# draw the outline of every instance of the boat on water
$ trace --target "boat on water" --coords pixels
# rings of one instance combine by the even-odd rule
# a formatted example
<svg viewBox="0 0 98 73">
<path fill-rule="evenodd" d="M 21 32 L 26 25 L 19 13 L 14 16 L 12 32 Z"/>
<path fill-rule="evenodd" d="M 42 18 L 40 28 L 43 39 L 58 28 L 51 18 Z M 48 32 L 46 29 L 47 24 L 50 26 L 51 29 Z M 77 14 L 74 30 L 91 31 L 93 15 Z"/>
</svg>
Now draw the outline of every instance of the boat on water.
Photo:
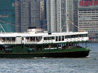
<svg viewBox="0 0 98 73">
<path fill-rule="evenodd" d="M 41 57 L 85 57 L 89 55 L 89 51 L 90 51 L 88 47 L 87 49 L 87 43 L 89 39 L 88 34 L 88 32 L 67 32 L 51 33 L 45 32 L 41 29 L 35 28 L 30 28 L 26 31 L 28 32 L 20 33 L 0 33 L 0 58 L 24 58 Z M 81 44 L 83 45 L 85 46 L 81 46 Z"/>
</svg>

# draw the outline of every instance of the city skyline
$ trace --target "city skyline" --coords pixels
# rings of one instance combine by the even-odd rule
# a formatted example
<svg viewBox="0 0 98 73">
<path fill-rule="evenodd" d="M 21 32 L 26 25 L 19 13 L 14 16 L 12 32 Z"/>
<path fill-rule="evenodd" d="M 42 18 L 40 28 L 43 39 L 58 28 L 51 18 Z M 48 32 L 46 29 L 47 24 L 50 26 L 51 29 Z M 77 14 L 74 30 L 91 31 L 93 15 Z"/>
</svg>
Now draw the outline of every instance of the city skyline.
<svg viewBox="0 0 98 73">
<path fill-rule="evenodd" d="M 15 26 L 16 32 L 25 32 L 28 27 L 34 27 L 34 26 L 36 27 L 43 28 L 48 31 L 53 29 L 49 29 L 50 25 L 48 23 L 48 18 L 47 18 L 49 13 L 47 13 L 48 11 L 47 12 L 47 7 L 48 3 L 45 2 L 50 1 L 52 0 L 36 0 L 38 1 L 30 0 L 15 0 L 14 7 L 15 5 L 15 24 L 14 22 Z M 55 19 L 55 23 L 54 28 L 52 27 L 50 27 L 54 29 L 53 30 L 55 29 L 54 33 L 55 32 L 59 32 L 66 31 L 66 23 L 67 25 L 66 20 L 66 18 L 67 14 L 66 14 L 66 10 L 68 10 L 67 13 L 69 13 L 68 16 L 69 14 L 68 18 L 73 22 L 73 15 L 69 15 L 75 13 L 72 11 L 75 10 L 71 7 L 74 6 L 70 4 L 73 4 L 73 1 L 69 0 L 70 1 L 62 0 L 54 0 L 55 7 L 57 11 L 54 12 L 57 12 L 53 15 L 56 15 L 54 16 L 58 18 Z M 74 31 L 74 28 L 72 27 L 72 23 L 71 25 L 69 20 L 67 20 L 68 23 L 70 28 L 69 29 L 70 31 Z M 66 7 L 66 2 L 68 3 L 67 5 L 70 5 Z M 51 24 L 52 26 L 52 23 Z"/>
<path fill-rule="evenodd" d="M 0 16 L 0 20 L 1 20 L 7 23 L 4 24 L 3 22 L 0 22 L 1 26 L 0 31 L 5 32 L 3 31 L 9 32 L 27 32 L 25 31 L 29 28 L 27 27 L 36 27 L 44 29 L 45 31 L 52 32 L 66 32 L 67 30 L 71 31 L 75 32 L 78 31 L 86 31 L 90 33 L 91 35 L 89 36 L 96 36 L 98 33 L 98 28 L 97 19 L 98 21 L 97 15 L 98 11 L 98 6 L 96 2 L 98 2 L 97 0 L 95 3 L 90 0 L 91 1 L 87 0 L 36 0 L 15 0 L 11 2 L 9 1 L 5 1 L 2 0 L 2 4 L 0 4 L 1 8 Z M 9 17 L 6 21 L 6 18 L 2 17 L 5 13 L 8 14 Z M 4 12 L 4 10 L 6 10 L 11 9 L 11 5 L 13 11 L 8 12 Z M 84 3 L 88 3 L 88 5 L 86 4 L 81 6 L 81 1 Z M 5 8 L 3 6 L 4 1 L 6 3 Z M 67 29 L 66 28 L 67 25 L 70 27 Z M 7 4 L 8 3 L 10 4 Z M 10 24 L 7 24 L 8 23 Z M 10 28 L 10 31 L 9 30 Z"/>
</svg>

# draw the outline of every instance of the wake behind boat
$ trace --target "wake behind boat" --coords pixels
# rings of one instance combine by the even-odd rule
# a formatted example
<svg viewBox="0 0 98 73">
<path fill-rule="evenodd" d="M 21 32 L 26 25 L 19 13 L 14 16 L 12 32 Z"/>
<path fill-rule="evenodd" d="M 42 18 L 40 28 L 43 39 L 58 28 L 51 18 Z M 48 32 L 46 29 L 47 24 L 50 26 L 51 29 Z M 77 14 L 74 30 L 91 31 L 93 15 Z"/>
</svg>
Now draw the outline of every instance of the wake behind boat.
<svg viewBox="0 0 98 73">
<path fill-rule="evenodd" d="M 35 28 L 29 28 L 27 32 L 21 33 L 0 33 L 0 57 L 5 58 L 23 58 L 40 57 L 84 57 L 88 56 L 90 50 L 89 49 L 88 47 L 87 49 L 87 43 L 89 39 L 88 34 L 88 32 L 68 32 L 52 33 L 45 32 L 41 29 Z M 81 43 L 85 45 L 83 48 L 81 45 L 80 47 Z"/>
</svg>

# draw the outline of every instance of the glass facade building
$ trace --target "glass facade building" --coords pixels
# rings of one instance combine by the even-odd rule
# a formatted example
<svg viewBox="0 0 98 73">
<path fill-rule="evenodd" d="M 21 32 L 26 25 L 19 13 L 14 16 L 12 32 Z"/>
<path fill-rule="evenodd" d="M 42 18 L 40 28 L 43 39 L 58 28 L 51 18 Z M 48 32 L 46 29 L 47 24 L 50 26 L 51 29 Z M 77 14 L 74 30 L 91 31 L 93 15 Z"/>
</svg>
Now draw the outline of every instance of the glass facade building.
<svg viewBox="0 0 98 73">
<path fill-rule="evenodd" d="M 86 5 L 85 6 L 80 6 L 80 5 L 78 6 L 79 8 L 78 8 L 78 31 L 88 31 L 89 32 L 89 37 L 96 37 L 96 34 L 98 34 L 98 5 L 93 3 L 95 0 L 90 0 L 90 1 L 92 1 L 92 5 L 88 5 L 86 6 Z M 89 2 L 89 0 L 87 1 L 87 0 L 85 0 L 85 1 L 83 0 L 84 2 L 86 1 Z M 81 0 L 79 0 L 79 3 Z"/>
<path fill-rule="evenodd" d="M 47 30 L 53 32 L 63 32 L 67 30 L 66 28 L 68 24 L 69 28 L 68 30 L 71 31 L 77 31 L 77 28 L 73 26 L 76 25 L 77 25 L 78 21 L 77 22 L 78 14 L 77 16 L 78 12 L 77 14 L 78 9 L 77 5 L 78 7 L 78 0 L 46 0 L 46 4 L 47 10 L 46 8 L 47 16 Z"/>
<path fill-rule="evenodd" d="M 40 0 L 15 0 L 16 5 L 15 6 L 15 14 L 16 14 L 15 18 L 17 19 L 15 19 L 16 23 L 15 21 L 16 27 L 16 31 L 19 32 L 26 32 L 29 26 L 30 27 L 36 27 L 40 28 L 41 27 L 40 22 Z"/>
<path fill-rule="evenodd" d="M 15 1 L 13 0 L 0 0 L 0 32 L 14 32 L 15 30 Z"/>
</svg>

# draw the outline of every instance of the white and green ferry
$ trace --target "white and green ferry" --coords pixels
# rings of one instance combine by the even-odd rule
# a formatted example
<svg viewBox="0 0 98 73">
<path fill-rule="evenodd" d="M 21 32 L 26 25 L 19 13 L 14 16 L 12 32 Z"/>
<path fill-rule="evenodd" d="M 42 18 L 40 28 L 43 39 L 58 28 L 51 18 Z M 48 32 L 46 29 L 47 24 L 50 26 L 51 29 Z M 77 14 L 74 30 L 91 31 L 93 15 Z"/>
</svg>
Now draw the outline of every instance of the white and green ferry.
<svg viewBox="0 0 98 73">
<path fill-rule="evenodd" d="M 29 28 L 27 32 L 21 33 L 0 33 L 0 57 L 3 58 L 23 58 L 40 57 L 85 57 L 89 55 L 89 51 L 90 51 L 88 47 L 87 49 L 87 43 L 89 39 L 88 34 L 88 32 L 68 32 L 52 33 L 44 32 L 43 30 L 36 28 Z M 79 45 L 83 44 L 86 46 L 81 46 Z"/>
</svg>

